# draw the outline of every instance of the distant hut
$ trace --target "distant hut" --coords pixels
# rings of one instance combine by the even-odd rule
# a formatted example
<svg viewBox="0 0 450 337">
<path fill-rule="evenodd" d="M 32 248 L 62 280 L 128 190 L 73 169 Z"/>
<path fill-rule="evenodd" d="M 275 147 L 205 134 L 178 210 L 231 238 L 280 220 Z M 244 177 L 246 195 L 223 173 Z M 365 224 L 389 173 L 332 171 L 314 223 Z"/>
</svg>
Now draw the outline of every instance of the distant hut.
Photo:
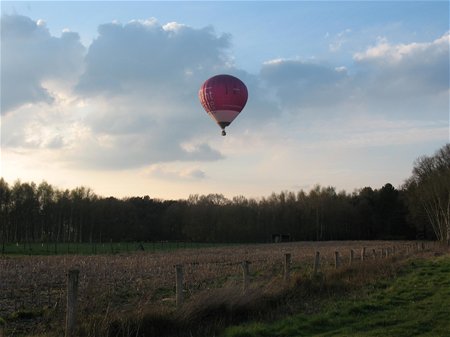
<svg viewBox="0 0 450 337">
<path fill-rule="evenodd" d="M 272 242 L 275 243 L 285 242 L 289 242 L 291 241 L 291 237 L 290 234 L 282 234 L 278 233 L 276 234 L 272 234 Z"/>
</svg>

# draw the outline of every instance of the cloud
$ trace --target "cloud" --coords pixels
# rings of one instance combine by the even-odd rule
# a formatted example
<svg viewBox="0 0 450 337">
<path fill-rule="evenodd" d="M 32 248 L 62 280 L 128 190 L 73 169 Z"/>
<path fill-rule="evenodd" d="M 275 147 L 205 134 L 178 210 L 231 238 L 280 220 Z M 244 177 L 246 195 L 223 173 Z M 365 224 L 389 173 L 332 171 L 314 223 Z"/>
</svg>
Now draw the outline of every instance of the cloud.
<svg viewBox="0 0 450 337">
<path fill-rule="evenodd" d="M 443 54 L 448 53 L 450 38 L 450 33 L 448 32 L 431 42 L 419 43 L 414 42 L 409 44 L 403 44 L 393 45 L 389 44 L 386 38 L 379 38 L 378 44 L 376 46 L 370 47 L 364 52 L 355 53 L 354 58 L 357 62 L 371 61 L 395 64 L 399 64 L 401 61 L 409 59 L 416 59 L 424 54 L 430 54 L 436 56 Z"/>
<path fill-rule="evenodd" d="M 138 135 L 124 135 L 112 137 L 108 136 L 90 136 L 79 140 L 79 143 L 71 151 L 61 155 L 66 161 L 66 165 L 79 167 L 87 169 L 110 170 L 118 170 L 143 167 L 157 163 L 181 161 L 187 161 L 191 162 L 200 161 L 215 161 L 224 157 L 219 152 L 205 143 L 201 144 L 193 151 L 188 151 L 184 149 L 176 142 L 172 141 L 169 137 L 165 137 L 160 135 L 145 137 Z"/>
<path fill-rule="evenodd" d="M 217 36 L 212 27 L 196 29 L 174 22 L 161 26 L 155 19 L 131 21 L 127 24 L 111 23 L 99 26 L 99 35 L 89 47 L 84 59 L 66 56 L 70 66 L 64 68 L 60 59 L 65 57 L 63 46 L 66 39 L 76 37 L 76 43 L 80 47 L 77 33 L 64 32 L 60 39 L 50 35 L 43 21 L 35 22 L 25 17 L 6 17 L 2 24 L 8 37 L 8 46 L 27 46 L 30 57 L 42 54 L 42 46 L 47 43 L 53 46 L 45 51 L 45 57 L 24 60 L 30 73 L 27 83 L 32 83 L 35 94 L 40 91 L 40 95 L 24 97 L 20 103 L 36 101 L 54 102 L 52 107 L 33 105 L 20 107 L 18 103 L 14 114 L 9 115 L 3 121 L 2 145 L 8 148 L 20 148 L 24 150 L 51 149 L 66 166 L 94 169 L 124 169 L 174 161 L 212 161 L 222 159 L 223 155 L 204 140 L 190 141 L 199 137 L 204 139 L 205 129 L 210 134 L 217 134 L 214 124 L 198 102 L 198 89 L 203 81 L 217 72 L 237 73 L 236 69 L 230 66 L 228 52 L 230 36 L 224 34 Z M 14 72 L 7 74 L 8 83 L 17 83 L 23 70 L 17 65 Z M 2 76 L 7 66 L 13 64 L 12 50 L 2 70 Z M 57 82 L 61 79 L 69 80 L 68 88 Z M 26 36 L 26 44 L 18 34 Z M 56 67 L 43 63 L 46 59 Z M 8 26 L 14 24 L 15 30 Z M 189 143 L 196 145 L 185 147 Z"/>
<path fill-rule="evenodd" d="M 294 149 L 310 142 L 323 147 L 341 146 L 347 148 L 361 148 L 374 145 L 409 144 L 417 139 L 429 142 L 443 138 L 442 121 L 448 117 L 448 33 L 432 42 L 395 45 L 381 39 L 378 44 L 354 54 L 352 64 L 335 64 L 331 62 L 278 58 L 264 63 L 259 74 L 254 75 L 233 66 L 231 51 L 231 36 L 225 34 L 217 35 L 212 27 L 196 29 L 175 21 L 161 25 L 156 19 L 134 20 L 125 24 L 111 23 L 100 25 L 98 35 L 86 51 L 80 43 L 78 35 L 67 31 L 58 38 L 50 35 L 44 22 L 18 16 L 2 18 L 2 113 L 9 112 L 2 119 L 2 148 L 17 149 L 30 153 L 36 150 L 47 150 L 61 166 L 91 170 L 120 170 L 150 167 L 154 175 L 194 179 L 206 178 L 206 170 L 197 166 L 233 156 L 244 158 L 248 162 L 270 157 L 271 151 L 279 153 L 285 144 Z M 249 98 L 246 108 L 229 129 L 229 137 L 219 137 L 220 130 L 203 110 L 198 100 L 198 89 L 205 79 L 218 73 L 229 73 L 242 79 L 249 89 Z M 369 126 L 372 121 L 353 124 L 353 128 L 345 129 L 345 125 L 361 115 L 379 116 L 383 120 L 417 120 L 417 125 L 403 128 L 370 130 Z M 442 122 L 426 129 L 421 122 L 429 118 Z M 286 158 L 296 151 L 286 151 Z M 325 129 L 316 126 L 324 121 Z M 19 84 L 6 88 L 9 83 Z M 43 102 L 54 104 L 28 104 Z M 233 132 L 241 136 L 232 138 Z"/>
<path fill-rule="evenodd" d="M 98 29 L 99 35 L 91 45 L 85 59 L 86 69 L 81 77 L 77 87 L 78 92 L 86 96 L 129 94 L 138 90 L 148 96 L 157 96 L 161 94 L 177 99 L 184 93 L 192 93 L 189 89 L 193 86 L 198 90 L 197 85 L 200 79 L 215 70 L 224 70 L 228 61 L 226 51 L 230 45 L 230 36 L 225 34 L 217 36 L 211 26 L 201 29 L 195 29 L 188 26 L 172 22 L 162 26 L 154 19 L 144 21 L 132 21 L 126 24 L 112 23 L 100 25 Z"/>
<path fill-rule="evenodd" d="M 265 62 L 261 69 L 260 78 L 265 84 L 282 111 L 301 115 L 311 120 L 311 115 L 319 117 L 336 115 L 335 111 L 341 111 L 344 106 L 347 110 L 347 116 L 369 112 L 376 115 L 389 115 L 404 118 L 408 116 L 424 119 L 434 118 L 441 119 L 448 118 L 449 66 L 449 32 L 431 42 L 390 45 L 386 39 L 380 39 L 377 45 L 354 54 L 353 63 L 345 66 L 316 61 L 305 61 L 297 59 L 276 59 Z"/>
<path fill-rule="evenodd" d="M 183 144 L 189 143 L 193 139 L 204 136 L 206 129 L 211 135 L 215 130 L 213 122 L 203 110 L 198 100 L 198 90 L 203 81 L 217 72 L 237 72 L 230 66 L 228 52 L 230 44 L 230 35 L 216 35 L 212 27 L 197 29 L 174 22 L 162 25 L 154 18 L 147 20 L 133 20 L 126 24 L 114 23 L 99 25 L 99 35 L 90 46 L 85 59 L 85 71 L 81 76 L 76 88 L 77 95 L 84 97 L 86 104 L 96 108 L 84 117 L 84 123 L 90 127 L 90 136 L 85 138 L 82 145 L 76 148 L 75 161 L 101 168 L 127 168 L 174 161 L 209 161 L 222 159 L 223 155 L 204 141 L 191 148 L 185 148 Z"/>
<path fill-rule="evenodd" d="M 300 60 L 280 59 L 276 59 L 264 63 L 260 73 L 261 79 L 267 83 L 267 86 L 273 89 L 281 107 L 293 111 L 297 111 L 305 107 L 329 105 L 335 103 L 343 98 L 345 86 L 348 77 L 345 68 L 335 68 L 331 66 L 319 63 L 305 62 Z"/>
<path fill-rule="evenodd" d="M 360 80 L 366 82 L 366 88 L 371 91 L 371 95 L 382 96 L 391 100 L 392 97 L 402 100 L 406 98 L 423 97 L 427 95 L 435 95 L 449 90 L 449 54 L 450 34 L 448 32 L 431 42 L 392 45 L 384 38 L 380 38 L 377 45 L 373 46 L 362 52 L 355 53 L 353 58 L 357 65 L 361 76 Z"/>
<path fill-rule="evenodd" d="M 332 52 L 337 52 L 341 50 L 344 44 L 348 42 L 348 35 L 352 32 L 351 29 L 345 29 L 337 34 L 329 44 L 329 50 Z M 329 38 L 329 33 L 326 34 L 325 38 Z"/>
<path fill-rule="evenodd" d="M 200 105 L 197 109 L 185 108 L 171 104 L 164 104 L 156 100 L 150 103 L 135 97 L 120 96 L 107 99 L 100 98 L 88 101 L 89 112 L 81 121 L 81 125 L 85 127 L 82 132 L 78 132 L 70 147 L 62 156 L 68 165 L 84 167 L 90 169 L 107 169 L 111 170 L 143 167 L 157 163 L 180 161 L 188 161 L 195 162 L 220 160 L 224 157 L 218 150 L 213 148 L 204 140 L 196 142 L 190 147 L 184 146 L 197 135 L 202 135 L 201 128 L 208 129 L 212 134 L 214 127 L 207 115 L 200 112 Z"/>
<path fill-rule="evenodd" d="M 85 50 L 77 33 L 65 32 L 59 38 L 51 36 L 43 20 L 34 21 L 27 17 L 18 15 L 1 15 L 1 41 L 2 45 L 1 54 L 2 70 L 1 83 L 1 113 L 5 114 L 27 103 L 52 103 L 54 99 L 53 94 L 42 84 L 46 80 L 73 81 L 80 72 Z"/>
<path fill-rule="evenodd" d="M 448 124 L 445 120 L 429 121 L 424 121 L 411 119 L 405 120 L 395 120 L 383 118 L 378 116 L 362 115 L 356 116 L 349 120 L 345 120 L 334 118 L 328 121 L 324 121 L 314 124 L 304 132 L 310 133 L 307 139 L 314 140 L 305 144 L 305 147 L 335 149 L 367 149 L 379 147 L 383 147 L 430 143 L 434 142 L 438 143 L 445 138 L 448 133 Z"/>
<path fill-rule="evenodd" d="M 147 175 L 158 178 L 166 180 L 175 180 L 173 179 L 180 180 L 202 180 L 206 178 L 206 174 L 203 170 L 193 167 L 178 168 L 170 167 L 169 165 L 161 164 L 157 164 L 149 167 L 146 171 Z"/>
<path fill-rule="evenodd" d="M 62 103 L 57 99 L 55 104 L 48 106 L 37 105 L 39 106 L 28 105 L 22 106 L 7 114 L 2 116 L 1 131 L 1 137 L 2 149 L 20 149 L 23 151 L 34 151 L 40 149 L 53 149 L 51 150 L 65 149 L 77 140 L 78 135 L 77 132 L 81 127 L 79 122 L 73 115 L 75 111 L 73 107 L 67 106 L 63 108 L 58 104 Z"/>
<path fill-rule="evenodd" d="M 84 123 L 89 126 L 92 136 L 85 138 L 86 144 L 77 149 L 76 161 L 112 168 L 134 167 L 173 161 L 213 161 L 223 159 L 223 154 L 209 144 L 208 135 L 218 135 L 220 130 L 202 108 L 198 100 L 198 91 L 204 80 L 218 73 L 228 73 L 243 79 L 251 93 L 245 112 L 231 128 L 249 128 L 279 114 L 278 107 L 265 96 L 266 90 L 257 77 L 234 67 L 229 52 L 232 37 L 226 34 L 217 35 L 212 27 L 197 29 L 175 22 L 162 25 L 155 19 L 143 20 L 134 20 L 126 24 L 112 23 L 99 26 L 99 35 L 90 46 L 85 59 L 85 70 L 76 87 L 77 93 L 92 107 L 97 107 L 84 117 Z M 194 142 L 196 147 L 185 147 Z M 97 151 L 102 152 L 100 156 L 94 155 Z M 99 143 L 101 138 L 108 143 Z"/>
</svg>

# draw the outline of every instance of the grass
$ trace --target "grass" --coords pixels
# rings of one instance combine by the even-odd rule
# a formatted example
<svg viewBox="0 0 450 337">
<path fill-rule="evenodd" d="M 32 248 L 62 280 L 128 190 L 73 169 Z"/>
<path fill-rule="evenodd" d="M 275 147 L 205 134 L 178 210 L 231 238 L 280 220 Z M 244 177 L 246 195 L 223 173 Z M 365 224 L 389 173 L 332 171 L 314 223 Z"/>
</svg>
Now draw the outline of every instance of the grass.
<svg viewBox="0 0 450 337">
<path fill-rule="evenodd" d="M 135 336 L 216 336 L 228 326 L 253 321 L 271 321 L 299 313 L 317 314 L 316 303 L 320 301 L 320 306 L 330 298 L 334 300 L 351 293 L 376 279 L 390 279 L 410 253 L 405 255 L 406 247 L 414 247 L 414 243 L 373 241 L 361 242 L 304 242 L 262 245 L 240 245 L 205 248 L 164 250 L 150 248 L 138 253 L 102 254 L 94 255 L 28 255 L 23 254 L 0 256 L 1 283 L 0 315 L 5 321 L 5 335 L 24 336 L 40 336 L 53 337 L 63 334 L 65 307 L 66 273 L 70 268 L 80 269 L 79 302 L 78 312 L 80 335 L 90 337 L 121 336 L 126 337 Z M 387 259 L 378 255 L 376 260 L 371 257 L 363 264 L 359 261 L 349 268 L 349 251 L 361 247 L 378 251 L 397 245 L 398 257 Z M 184 265 L 184 285 L 186 302 L 181 311 L 175 309 L 175 267 L 178 263 Z M 245 260 L 251 261 L 250 272 L 250 292 L 242 296 L 242 271 L 239 264 Z M 292 255 L 291 285 L 287 287 L 282 278 L 283 263 L 286 251 Z M 312 263 L 317 250 L 321 253 L 321 276 L 311 278 Z M 334 270 L 333 262 L 335 250 L 341 252 L 343 265 L 338 271 Z M 44 312 L 26 319 L 23 315 L 12 316 L 18 311 Z M 317 317 L 318 322 L 329 325 L 332 317 Z M 387 283 L 379 283 L 378 288 L 387 287 Z M 376 307 L 370 306 L 362 309 L 367 310 Z M 391 260 L 399 260 L 392 266 Z"/>
<path fill-rule="evenodd" d="M 67 255 L 82 254 L 80 255 L 111 254 L 127 253 L 137 251 L 156 252 L 160 251 L 165 252 L 181 249 L 196 248 L 202 248 L 222 246 L 226 246 L 226 244 L 215 244 L 188 242 L 175 242 L 160 241 L 156 242 L 116 242 L 94 243 L 33 243 L 8 243 L 4 245 L 4 255 Z M 0 243 L 0 254 L 3 250 L 3 247 Z"/>
<path fill-rule="evenodd" d="M 99 330 L 94 334 L 85 332 L 85 336 L 121 336 L 126 337 L 133 336 L 150 337 L 175 336 L 180 337 L 187 336 L 217 336 L 229 326 L 255 320 L 271 320 L 298 312 L 318 312 L 317 308 L 321 308 L 324 301 L 331 298 L 335 299 L 353 293 L 355 288 L 361 289 L 362 285 L 375 278 L 390 278 L 395 274 L 400 262 L 394 264 L 388 263 L 383 259 L 362 265 L 343 268 L 337 271 L 320 274 L 313 277 L 303 274 L 293 278 L 290 285 L 282 285 L 278 279 L 268 284 L 254 284 L 245 295 L 241 289 L 231 288 L 216 289 L 202 292 L 194 296 L 179 310 L 162 312 L 155 307 L 146 309 L 138 314 L 134 310 L 112 318 Z M 287 322 L 286 326 L 282 328 L 282 335 L 270 330 L 258 335 L 263 336 L 288 336 L 293 323 Z M 328 324 L 327 319 L 318 316 L 311 324 Z M 241 336 L 254 336 L 244 331 Z M 93 331 L 87 325 L 87 331 Z"/>
<path fill-rule="evenodd" d="M 223 337 L 250 337 L 277 336 L 282 337 L 307 336 L 324 337 L 328 336 L 389 337 L 413 336 L 446 337 L 450 336 L 450 256 L 438 257 L 440 258 L 417 260 L 410 262 L 402 269 L 399 276 L 391 280 L 378 282 L 373 285 L 364 287 L 347 299 L 331 299 L 327 301 L 320 312 L 310 314 L 302 313 L 270 323 L 258 322 L 237 326 L 230 327 L 223 332 Z"/>
</svg>

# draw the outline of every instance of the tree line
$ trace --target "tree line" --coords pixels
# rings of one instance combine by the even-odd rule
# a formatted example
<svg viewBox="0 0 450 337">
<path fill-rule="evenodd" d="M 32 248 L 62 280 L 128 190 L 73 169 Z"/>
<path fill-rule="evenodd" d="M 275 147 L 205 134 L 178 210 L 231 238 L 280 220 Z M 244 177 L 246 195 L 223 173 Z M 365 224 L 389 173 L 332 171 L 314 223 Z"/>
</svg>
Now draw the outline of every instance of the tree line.
<svg viewBox="0 0 450 337">
<path fill-rule="evenodd" d="M 72 190 L 61 190 L 44 181 L 39 183 L 15 181 L 12 185 L 0 178 L 0 227 L 3 243 L 20 242 L 90 242 L 125 241 L 174 241 L 219 242 L 270 242 L 274 234 L 288 235 L 291 240 L 350 240 L 436 238 L 443 241 L 450 239 L 449 213 L 450 205 L 450 147 L 448 143 L 432 157 L 421 157 L 416 161 L 412 175 L 401 188 L 397 189 L 389 183 L 377 189 L 365 187 L 351 193 L 339 192 L 333 187 L 316 186 L 308 192 L 302 190 L 297 192 L 284 191 L 257 199 L 238 196 L 228 199 L 221 194 L 191 195 L 187 200 L 161 200 L 147 196 L 118 199 L 113 197 L 99 197 L 88 187 L 78 187 Z"/>
<path fill-rule="evenodd" d="M 203 242 L 265 242 L 271 240 L 272 234 L 288 234 L 294 240 L 321 240 L 411 238 L 416 237 L 416 230 L 408 221 L 403 192 L 396 189 L 389 183 L 378 190 L 367 187 L 352 194 L 337 192 L 334 188 L 317 186 L 308 193 L 301 191 L 297 193 L 285 191 L 257 200 L 241 196 L 228 199 L 221 194 L 193 195 L 186 200 L 165 200 L 153 199 L 148 196 L 119 199 L 113 197 L 101 198 L 86 187 L 79 187 L 72 190 L 59 190 L 45 182 L 39 184 L 16 181 L 11 187 L 2 179 L 0 179 L 2 232 L 5 242 L 78 242 L 174 240 L 189 240 Z"/>
</svg>

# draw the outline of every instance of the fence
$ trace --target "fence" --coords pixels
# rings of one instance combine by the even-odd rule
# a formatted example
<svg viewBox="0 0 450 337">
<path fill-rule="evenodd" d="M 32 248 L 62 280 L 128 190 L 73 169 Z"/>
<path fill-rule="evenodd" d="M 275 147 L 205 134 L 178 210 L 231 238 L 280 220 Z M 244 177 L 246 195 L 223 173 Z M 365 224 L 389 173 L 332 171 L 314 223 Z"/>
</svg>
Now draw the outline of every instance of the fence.
<svg viewBox="0 0 450 337">
<path fill-rule="evenodd" d="M 194 294 L 202 290 L 230 286 L 241 286 L 243 294 L 255 283 L 262 282 L 275 278 L 288 283 L 293 274 L 304 274 L 314 276 L 330 269 L 340 268 L 345 265 L 356 265 L 375 259 L 386 259 L 393 256 L 403 256 L 427 249 L 430 244 L 405 242 L 394 245 L 388 242 L 375 246 L 369 242 L 359 242 L 360 248 L 354 248 L 355 243 L 333 246 L 332 243 L 317 247 L 305 243 L 301 246 L 293 244 L 229 247 L 225 249 L 189 250 L 174 254 L 168 259 L 164 253 L 85 257 L 71 256 L 26 257 L 22 259 L 12 258 L 1 260 L 0 289 L 0 317 L 10 317 L 12 313 L 33 312 L 42 308 L 54 308 L 55 319 L 65 323 L 66 336 L 73 336 L 76 326 L 77 316 L 88 314 L 86 310 L 97 311 L 112 310 L 126 306 L 138 306 L 143 303 L 159 302 L 169 306 L 180 307 Z"/>
</svg>

